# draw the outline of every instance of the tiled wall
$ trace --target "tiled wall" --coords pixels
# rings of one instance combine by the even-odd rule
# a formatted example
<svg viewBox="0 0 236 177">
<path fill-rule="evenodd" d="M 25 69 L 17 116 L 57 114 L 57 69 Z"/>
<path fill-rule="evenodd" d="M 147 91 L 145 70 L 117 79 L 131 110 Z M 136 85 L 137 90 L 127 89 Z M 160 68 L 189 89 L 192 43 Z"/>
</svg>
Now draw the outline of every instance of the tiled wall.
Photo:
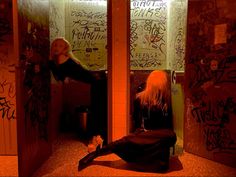
<svg viewBox="0 0 236 177">
<path fill-rule="evenodd" d="M 129 54 L 128 47 L 128 21 L 127 17 L 128 9 L 127 5 L 129 1 L 122 1 L 116 0 L 112 2 L 110 8 L 112 14 L 110 14 L 111 22 L 111 31 L 112 39 L 110 45 L 112 53 L 109 54 L 111 58 L 110 64 L 108 70 L 108 79 L 111 79 L 110 82 L 111 85 L 108 85 L 108 108 L 109 113 L 108 116 L 111 116 L 112 119 L 110 124 L 112 128 L 112 135 L 111 140 L 115 140 L 120 138 L 128 133 L 128 125 L 127 123 L 129 115 L 129 111 L 130 111 L 128 102 L 129 92 L 129 64 L 127 59 Z M 116 27 L 119 26 L 119 28 Z"/>
<path fill-rule="evenodd" d="M 82 0 L 79 1 L 67 0 L 65 11 L 66 24 L 65 28 L 66 32 L 66 37 L 71 44 L 74 53 L 77 58 L 91 70 L 107 70 L 107 0 L 92 1 Z"/>
<path fill-rule="evenodd" d="M 130 0 L 130 7 L 130 64 L 131 70 L 145 70 L 162 69 L 166 69 L 167 65 L 167 34 L 167 14 L 168 4 L 166 0 L 157 1 L 141 0 Z"/>
<path fill-rule="evenodd" d="M 50 38 L 51 43 L 55 38 L 60 37 L 65 37 L 65 0 L 59 0 L 61 1 L 55 0 L 50 0 L 49 3 L 49 20 Z"/>
<path fill-rule="evenodd" d="M 167 54 L 167 68 L 176 71 L 184 71 L 185 63 L 185 50 L 186 36 L 187 6 L 188 1 L 186 0 L 171 0 L 170 2 L 169 0 L 168 17 L 168 23 L 167 28 L 168 26 L 167 45 L 167 49 L 168 47 Z"/>
</svg>

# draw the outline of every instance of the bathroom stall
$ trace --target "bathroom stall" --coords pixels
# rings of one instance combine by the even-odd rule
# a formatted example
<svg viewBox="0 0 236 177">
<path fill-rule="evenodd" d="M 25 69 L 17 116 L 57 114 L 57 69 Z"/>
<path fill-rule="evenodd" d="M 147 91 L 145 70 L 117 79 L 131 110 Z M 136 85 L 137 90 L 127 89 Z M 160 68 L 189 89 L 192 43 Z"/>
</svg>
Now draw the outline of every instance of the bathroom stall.
<svg viewBox="0 0 236 177">
<path fill-rule="evenodd" d="M 234 0 L 128 0 L 124 1 L 88 0 L 36 0 L 32 1 L 18 0 L 13 0 L 13 22 L 4 19 L 12 19 L 11 13 L 1 14 L 0 59 L 1 73 L 0 82 L 1 112 L 0 129 L 0 142 L 5 144 L 0 147 L 1 154 L 14 154 L 19 156 L 19 175 L 24 176 L 31 176 L 52 153 L 52 141 L 57 138 L 60 133 L 61 122 L 65 121 L 69 128 L 73 129 L 75 124 L 80 106 L 86 107 L 91 113 L 89 128 L 90 134 L 100 133 L 108 143 L 132 132 L 132 122 L 133 102 L 136 93 L 142 89 L 149 73 L 154 69 L 164 70 L 169 74 L 169 80 L 171 108 L 170 113 L 173 120 L 173 127 L 184 150 L 191 153 L 233 166 L 235 162 L 235 95 L 233 91 L 235 87 L 235 27 Z M 73 52 L 77 58 L 93 72 L 98 75 L 99 79 L 93 86 L 72 80 L 66 83 L 57 82 L 51 74 L 47 66 L 50 44 L 58 36 L 64 37 L 71 43 Z M 1 12 L 9 12 L 4 10 L 11 7 L 9 1 L 0 2 Z M 14 54 L 10 53 L 13 47 Z"/>
<path fill-rule="evenodd" d="M 177 134 L 179 140 L 182 142 L 183 140 L 183 85 L 180 81 L 183 77 L 185 62 L 184 60 L 185 54 L 187 8 L 187 0 L 153 1 L 144 1 L 130 0 L 130 66 L 131 76 L 130 74 L 131 82 L 130 86 L 131 92 L 130 99 L 132 113 L 132 105 L 135 98 L 135 94 L 144 88 L 147 77 L 152 70 L 163 70 L 167 72 L 169 77 L 168 82 L 169 95 L 171 95 L 169 102 L 171 103 L 171 107 L 168 111 L 168 114 L 173 123 L 173 128 Z M 182 148 L 183 144 L 181 144 Z"/>
<path fill-rule="evenodd" d="M 62 131 L 79 133 L 75 130 L 81 127 L 80 122 L 81 117 L 78 111 L 81 107 L 85 107 L 88 115 L 85 125 L 87 134 L 91 135 L 96 134 L 101 134 L 106 140 L 107 134 L 107 36 L 107 1 L 103 0 L 99 1 L 49 0 L 36 0 L 34 1 L 17 1 L 18 5 L 19 43 L 19 59 L 16 73 L 17 93 L 18 140 L 19 174 L 26 176 L 30 175 L 49 157 L 52 152 L 52 141 L 55 140 Z M 63 83 L 56 81 L 52 75 L 48 67 L 50 44 L 56 37 L 65 37 L 71 44 L 73 53 L 80 61 L 80 63 L 86 67 L 97 76 L 97 80 L 90 85 L 82 82 L 69 79 Z"/>
<path fill-rule="evenodd" d="M 236 2 L 231 0 L 209 0 L 205 1 L 201 0 L 173 0 L 147 1 L 130 0 L 130 60 L 131 80 L 130 88 L 131 110 L 133 100 L 136 92 L 143 88 L 145 84 L 145 80 L 150 71 L 157 69 L 164 70 L 169 73 L 171 100 L 172 104 L 171 113 L 173 121 L 173 127 L 177 135 L 177 145 L 181 145 L 185 151 L 215 161 L 234 167 L 236 163 L 235 150 L 236 150 L 235 115 L 235 80 L 235 63 L 236 59 L 235 40 L 235 21 L 236 17 L 232 9 L 236 7 Z"/>
<path fill-rule="evenodd" d="M 62 0 L 64 1 L 49 0 L 49 19 L 50 23 L 49 27 L 50 31 L 50 42 L 52 42 L 55 38 L 60 36 L 63 37 L 69 41 L 71 45 L 73 53 L 85 67 L 93 73 L 96 77 L 96 81 L 91 84 L 84 83 L 80 81 L 76 81 L 71 79 L 67 83 L 62 85 L 62 100 L 63 114 L 64 118 L 62 117 L 64 124 L 68 124 L 66 129 L 73 129 L 77 132 L 86 135 L 91 136 L 95 134 L 101 134 L 107 140 L 107 0 L 95 1 L 86 1 L 84 0 L 80 1 Z M 52 76 L 52 85 L 55 90 L 58 90 L 58 84 Z M 81 110 L 84 114 L 83 115 L 87 114 L 85 120 L 77 120 L 81 118 Z M 85 131 L 77 131 L 82 128 Z M 79 126 L 83 123 L 83 127 Z"/>
<path fill-rule="evenodd" d="M 108 128 L 111 134 L 110 141 L 118 138 L 132 131 L 132 104 L 135 94 L 139 86 L 143 84 L 149 72 L 155 69 L 167 70 L 169 77 L 170 89 L 175 81 L 174 76 L 175 71 L 180 73 L 184 71 L 185 31 L 187 1 L 128 1 L 120 4 L 115 2 L 110 3 L 110 14 L 115 17 L 107 17 L 108 2 L 104 0 L 95 1 L 79 0 L 74 1 L 70 0 L 37 0 L 33 1 L 17 1 L 18 9 L 18 27 L 19 34 L 18 39 L 19 57 L 17 57 L 16 77 L 18 130 L 18 140 L 19 174 L 30 175 L 52 154 L 52 141 L 60 134 L 61 114 L 63 119 L 69 117 L 65 122 L 69 123 L 68 128 L 74 128 L 71 124 L 75 123 L 76 109 L 80 106 L 90 107 L 92 119 L 91 134 L 99 133 L 108 140 Z M 66 38 L 71 43 L 73 52 L 78 59 L 92 71 L 99 74 L 101 79 L 93 86 L 71 80 L 66 84 L 58 83 L 47 69 L 47 62 L 49 53 L 50 43 L 58 36 Z M 170 115 L 176 116 L 180 115 L 178 121 L 174 122 L 174 128 L 179 131 L 179 137 L 182 137 L 182 122 L 181 109 L 175 109 L 181 114 L 173 114 L 174 107 L 179 104 L 172 101 L 172 109 Z M 112 93 L 107 90 L 107 78 L 108 74 L 112 80 Z M 117 78 L 127 71 L 127 81 L 132 81 L 123 85 L 118 83 L 124 82 L 123 78 Z M 119 63 L 115 51 L 123 54 L 122 59 L 124 63 Z M 116 39 L 116 35 L 125 37 L 126 45 Z M 108 33 L 115 38 L 109 44 L 107 40 Z M 123 24 L 123 31 L 117 29 L 117 23 Z M 108 54 L 108 45 L 112 46 L 113 54 Z M 116 5 L 123 6 L 130 9 L 116 9 Z M 125 70 L 115 67 L 128 64 Z M 111 24 L 110 29 L 107 28 L 107 21 L 112 19 Z M 112 116 L 112 120 L 107 120 L 107 113 Z M 107 61 L 108 55 L 112 55 L 112 61 Z M 179 90 L 173 93 L 182 93 L 181 86 Z M 112 98 L 107 98 L 108 92 Z M 119 14 L 122 18 L 116 18 Z M 109 99 L 111 104 L 107 105 Z M 121 91 L 119 86 L 123 86 Z M 128 48 L 123 49 L 124 45 Z M 122 104 L 124 108 L 120 109 Z"/>
</svg>

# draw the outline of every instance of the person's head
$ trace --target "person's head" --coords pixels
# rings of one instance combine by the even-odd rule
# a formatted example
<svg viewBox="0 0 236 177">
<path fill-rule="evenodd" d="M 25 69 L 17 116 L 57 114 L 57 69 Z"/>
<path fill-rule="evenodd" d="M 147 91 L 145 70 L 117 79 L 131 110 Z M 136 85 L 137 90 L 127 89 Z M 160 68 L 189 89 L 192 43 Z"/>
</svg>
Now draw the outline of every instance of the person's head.
<svg viewBox="0 0 236 177">
<path fill-rule="evenodd" d="M 152 107 L 153 106 L 161 107 L 168 106 L 168 101 L 169 97 L 168 90 L 168 80 L 166 71 L 154 70 L 149 75 L 146 81 L 146 85 L 144 90 L 141 92 L 137 94 L 137 98 L 140 98 L 141 104 L 141 105 L 146 106 Z"/>
<path fill-rule="evenodd" d="M 65 55 L 71 57 L 72 55 L 72 51 L 70 43 L 64 38 L 63 37 L 59 37 L 54 40 L 53 41 L 51 45 L 50 56 L 50 58 L 54 59 L 58 57 L 57 56 L 61 55 Z"/>
</svg>

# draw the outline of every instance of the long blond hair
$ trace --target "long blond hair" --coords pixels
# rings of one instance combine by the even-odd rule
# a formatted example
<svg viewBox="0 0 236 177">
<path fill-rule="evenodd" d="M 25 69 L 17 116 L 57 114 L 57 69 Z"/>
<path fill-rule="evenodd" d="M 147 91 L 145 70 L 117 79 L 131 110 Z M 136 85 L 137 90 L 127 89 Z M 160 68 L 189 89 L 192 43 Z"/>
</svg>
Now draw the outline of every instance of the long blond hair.
<svg viewBox="0 0 236 177">
<path fill-rule="evenodd" d="M 63 37 L 58 37 L 56 38 L 55 38 L 51 44 L 50 53 L 50 59 L 55 60 L 55 55 L 53 49 L 54 51 L 54 47 L 56 43 L 56 42 L 61 41 L 63 41 L 65 43 L 65 47 L 63 53 L 66 56 L 70 58 L 76 62 L 76 63 L 80 64 L 86 69 L 88 69 L 86 65 L 85 65 L 73 54 L 71 45 L 68 40 L 67 40 Z"/>
<path fill-rule="evenodd" d="M 142 106 L 155 107 L 167 110 L 169 104 L 168 83 L 168 79 L 166 71 L 154 70 L 149 75 L 147 79 L 145 89 L 141 92 L 136 95 L 136 98 L 139 98 Z"/>
</svg>

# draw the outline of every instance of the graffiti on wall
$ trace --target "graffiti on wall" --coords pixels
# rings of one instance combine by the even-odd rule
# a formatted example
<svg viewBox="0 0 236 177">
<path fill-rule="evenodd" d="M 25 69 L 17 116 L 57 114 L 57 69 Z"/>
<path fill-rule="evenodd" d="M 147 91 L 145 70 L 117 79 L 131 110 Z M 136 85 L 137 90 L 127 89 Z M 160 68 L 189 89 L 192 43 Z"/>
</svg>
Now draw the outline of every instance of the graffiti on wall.
<svg viewBox="0 0 236 177">
<path fill-rule="evenodd" d="M 174 44 L 174 48 L 175 52 L 173 64 L 172 68 L 175 70 L 179 71 L 183 71 L 184 69 L 184 61 L 185 49 L 184 32 L 183 28 L 179 28 L 176 36 L 175 37 Z"/>
<path fill-rule="evenodd" d="M 32 17 L 32 15 L 37 15 L 37 13 L 42 13 L 38 7 L 33 4 L 24 1 L 20 1 L 20 21 L 22 25 L 20 29 L 21 31 L 21 39 L 20 64 L 24 71 L 23 81 L 24 89 L 22 92 L 26 92 L 24 101 L 24 109 L 25 125 L 26 131 L 30 131 L 32 129 L 36 129 L 38 132 L 39 138 L 46 140 L 48 140 L 48 133 L 47 129 L 49 112 L 50 86 L 50 73 L 47 64 L 49 53 L 49 25 L 45 23 L 48 22 L 48 16 L 45 12 L 44 16 L 40 16 L 40 18 Z M 36 9 L 31 14 L 27 8 Z M 37 1 L 38 6 L 43 6 L 42 2 Z"/>
<path fill-rule="evenodd" d="M 170 58 L 169 62 L 171 62 L 170 66 L 172 70 L 179 71 L 184 71 L 185 45 L 186 28 L 187 8 L 187 1 L 185 0 L 178 0 L 176 1 L 172 1 L 170 4 L 170 8 L 169 25 L 169 45 L 168 43 L 169 48 L 168 53 Z"/>
<path fill-rule="evenodd" d="M 51 41 L 58 37 L 64 37 L 65 35 L 65 22 L 64 1 L 52 0 L 50 0 L 49 24 L 50 32 L 50 41 Z"/>
<path fill-rule="evenodd" d="M 15 96 L 16 92 L 15 87 L 15 62 L 13 56 L 13 42 L 12 21 L 13 21 L 12 17 L 12 13 L 8 13 L 12 11 L 12 6 L 11 2 L 7 1 L 1 1 L 0 4 L 0 8 L 1 12 L 0 17 L 0 117 L 3 119 L 7 119 L 11 120 L 16 118 L 15 110 L 16 104 Z"/>
<path fill-rule="evenodd" d="M 3 120 L 5 118 L 10 120 L 11 119 L 15 119 L 15 105 L 13 104 L 8 100 L 7 99 L 6 97 L 0 97 L 0 116 Z"/>
<path fill-rule="evenodd" d="M 16 95 L 15 87 L 15 83 L 14 83 L 9 80 L 1 80 L 0 83 L 0 117 L 4 119 L 5 118 L 10 119 L 14 119 L 16 118 L 15 111 L 15 93 Z"/>
<path fill-rule="evenodd" d="M 215 1 L 209 1 L 202 3 L 198 3 L 192 2 L 194 5 L 189 17 L 188 28 L 188 40 L 187 44 L 188 48 L 188 56 L 186 62 L 186 112 L 186 126 L 188 133 L 186 136 L 186 141 L 192 141 L 187 143 L 187 147 L 197 153 L 207 157 L 212 158 L 211 154 L 223 154 L 221 153 L 234 154 L 236 151 L 235 121 L 236 113 L 236 107 L 235 92 L 231 91 L 236 89 L 236 52 L 234 47 L 236 40 L 235 32 L 236 30 L 235 26 L 236 22 L 232 16 L 228 15 L 229 18 L 225 18 L 217 8 Z M 227 33 L 225 42 L 217 44 L 214 43 L 215 37 L 214 32 L 215 26 L 220 23 L 227 27 Z M 198 147 L 200 142 L 205 144 L 203 148 Z M 226 8 L 227 3 L 223 5 L 222 9 Z M 191 140 L 194 136 L 198 140 Z M 218 161 L 224 161 L 224 158 Z"/>
<path fill-rule="evenodd" d="M 204 135 L 205 140 L 205 144 L 208 151 L 214 151 L 214 153 L 219 152 L 227 152 L 227 150 L 236 150 L 236 141 L 231 137 L 231 133 L 229 129 L 228 128 L 228 124 L 232 123 L 232 116 L 235 114 L 236 110 L 236 103 L 231 96 L 221 100 L 219 99 L 218 99 L 214 102 L 208 100 L 207 102 L 205 101 L 201 101 L 200 104 L 192 109 L 192 116 L 194 120 L 195 121 L 200 124 L 204 125 L 203 135 Z"/>
<path fill-rule="evenodd" d="M 203 60 L 195 64 L 189 64 L 188 68 L 191 68 L 191 80 L 188 81 L 188 87 L 192 89 L 200 87 L 205 90 L 209 87 L 214 85 L 226 83 L 236 83 L 236 67 L 235 69 L 236 62 L 236 58 L 235 56 L 232 56 L 225 58 L 220 58 L 221 60 L 212 58 L 210 59 L 205 60 L 205 64 Z"/>
<path fill-rule="evenodd" d="M 217 150 L 221 152 L 226 152 L 222 150 L 236 150 L 236 142 L 231 135 L 230 129 L 228 127 L 236 113 L 235 96 L 230 90 L 235 88 L 236 78 L 236 57 L 232 57 L 222 58 L 220 63 L 215 59 L 211 59 L 208 64 L 204 63 L 195 64 L 191 66 L 192 70 L 190 71 L 191 78 L 188 86 L 192 91 L 191 99 L 195 106 L 192 108 L 191 115 L 196 123 L 204 125 L 203 135 L 204 135 L 207 150 L 211 151 L 213 150 Z M 224 95 L 222 97 L 222 92 L 218 93 L 218 90 L 223 91 Z M 217 96 L 217 100 L 212 98 Z"/>
<path fill-rule="evenodd" d="M 76 57 L 91 70 L 103 70 L 107 68 L 107 0 L 101 1 L 69 1 L 68 6 L 65 13 L 69 15 L 67 19 L 70 19 L 66 23 L 66 32 L 69 36 L 68 38 L 72 46 L 72 49 Z"/>
<path fill-rule="evenodd" d="M 131 7 L 130 14 L 131 12 L 130 31 L 130 65 L 132 70 L 149 70 L 158 68 L 162 68 L 162 69 L 166 68 L 166 55 L 167 21 L 167 2 L 162 0 L 158 1 L 144 0 L 131 0 Z"/>
</svg>

